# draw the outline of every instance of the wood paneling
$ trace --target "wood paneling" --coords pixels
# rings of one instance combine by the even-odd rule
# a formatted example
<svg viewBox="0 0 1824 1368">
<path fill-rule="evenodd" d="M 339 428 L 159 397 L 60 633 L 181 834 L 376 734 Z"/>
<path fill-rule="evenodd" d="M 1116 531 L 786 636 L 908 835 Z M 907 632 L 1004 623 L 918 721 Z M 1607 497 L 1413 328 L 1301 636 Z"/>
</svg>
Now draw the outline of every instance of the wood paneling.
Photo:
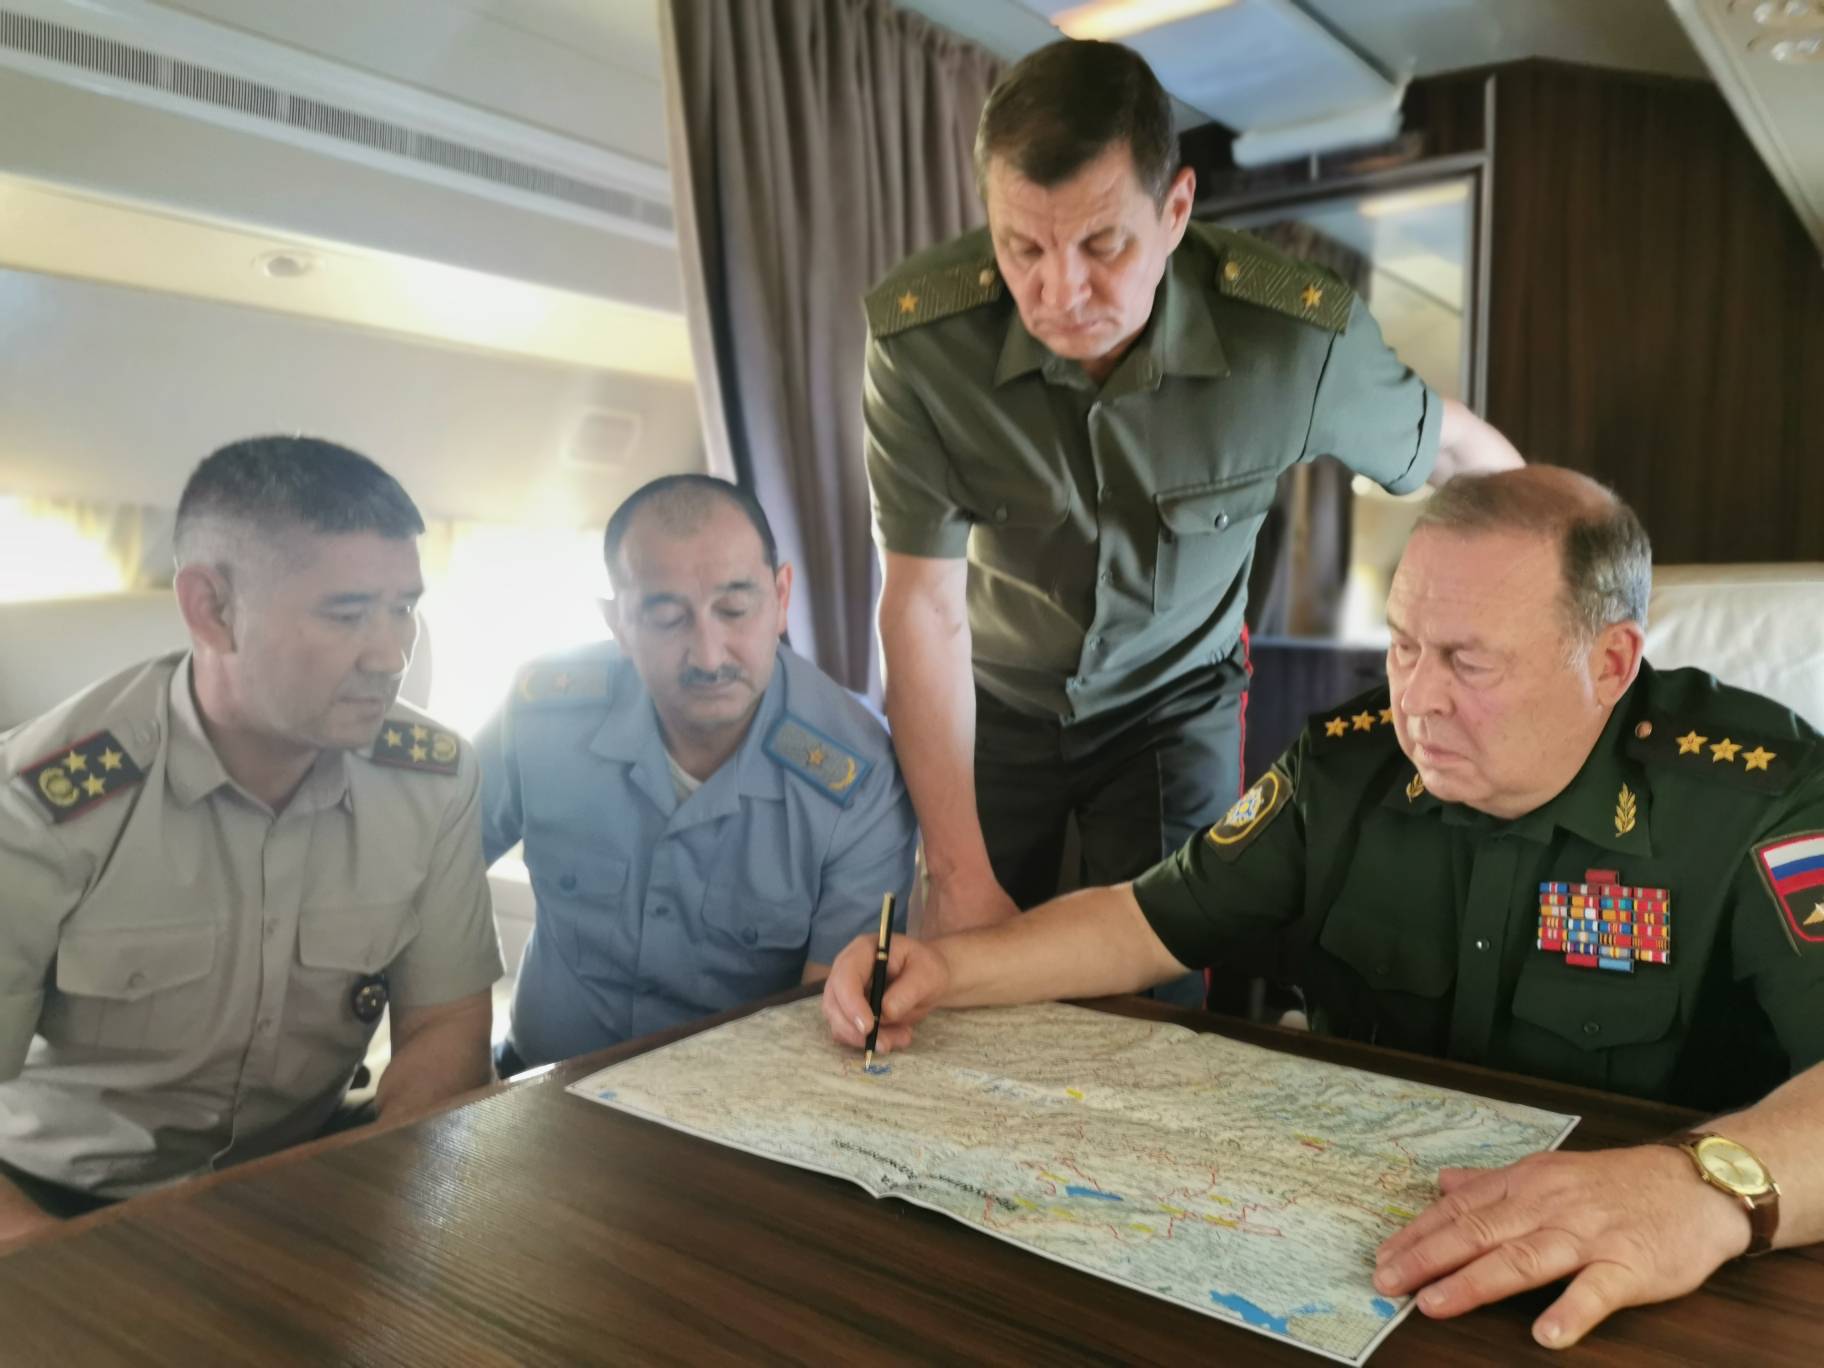
<svg viewBox="0 0 1824 1368">
<path fill-rule="evenodd" d="M 1711 86 L 1539 63 L 1501 68 L 1496 79 L 1488 417 L 1532 459 L 1570 464 L 1611 484 L 1641 512 L 1661 563 L 1824 559 L 1824 268 L 1791 209 L 1717 92 Z"/>
</svg>

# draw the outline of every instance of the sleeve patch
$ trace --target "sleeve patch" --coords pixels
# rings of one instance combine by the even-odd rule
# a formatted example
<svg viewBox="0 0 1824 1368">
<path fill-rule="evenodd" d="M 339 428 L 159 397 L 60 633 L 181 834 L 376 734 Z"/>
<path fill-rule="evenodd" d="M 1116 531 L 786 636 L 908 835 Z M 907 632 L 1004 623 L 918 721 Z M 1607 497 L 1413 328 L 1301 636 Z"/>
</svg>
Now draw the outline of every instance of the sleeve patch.
<svg viewBox="0 0 1824 1368">
<path fill-rule="evenodd" d="M 371 758 L 375 763 L 419 772 L 452 775 L 459 771 L 460 743 L 456 734 L 407 719 L 388 719 L 374 743 Z"/>
<path fill-rule="evenodd" d="M 53 823 L 60 824 L 86 813 L 103 802 L 140 784 L 145 775 L 111 732 L 103 730 L 72 743 L 22 769 L 18 777 L 30 789 Z"/>
<path fill-rule="evenodd" d="M 1232 862 L 1245 850 L 1286 806 L 1292 795 L 1293 784 L 1283 769 L 1276 767 L 1264 775 L 1205 833 L 1205 840 L 1225 862 Z"/>
<path fill-rule="evenodd" d="M 874 763 L 855 754 L 815 728 L 788 714 L 775 725 L 764 743 L 763 750 L 774 761 L 807 781 L 822 794 L 842 807 L 847 806 Z"/>
<path fill-rule="evenodd" d="M 1782 837 L 1753 847 L 1753 856 L 1765 886 L 1784 916 L 1786 928 L 1796 952 L 1808 945 L 1824 945 L 1824 830 Z"/>
</svg>

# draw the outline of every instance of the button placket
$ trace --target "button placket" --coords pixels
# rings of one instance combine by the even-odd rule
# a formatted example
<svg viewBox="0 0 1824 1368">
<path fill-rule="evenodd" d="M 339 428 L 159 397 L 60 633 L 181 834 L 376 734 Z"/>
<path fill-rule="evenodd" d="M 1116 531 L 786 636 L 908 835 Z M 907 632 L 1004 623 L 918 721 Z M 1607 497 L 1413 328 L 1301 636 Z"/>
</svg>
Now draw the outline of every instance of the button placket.
<svg viewBox="0 0 1824 1368">
<path fill-rule="evenodd" d="M 1477 842 L 1457 943 L 1468 951 L 1459 954 L 1449 1042 L 1449 1057 L 1478 1062 L 1487 1056 L 1499 999 L 1501 956 L 1493 950 L 1506 943 L 1506 929 L 1513 910 L 1520 841 L 1516 837 L 1496 835 Z"/>
</svg>

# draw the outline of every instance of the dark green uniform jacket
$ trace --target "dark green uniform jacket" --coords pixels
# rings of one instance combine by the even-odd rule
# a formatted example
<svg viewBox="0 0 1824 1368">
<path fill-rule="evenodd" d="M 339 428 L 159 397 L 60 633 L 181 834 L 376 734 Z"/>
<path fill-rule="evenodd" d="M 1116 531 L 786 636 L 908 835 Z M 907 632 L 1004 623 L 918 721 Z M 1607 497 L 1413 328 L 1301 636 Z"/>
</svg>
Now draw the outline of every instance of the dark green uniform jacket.
<svg viewBox="0 0 1824 1368">
<path fill-rule="evenodd" d="M 1148 326 L 1102 385 L 1031 337 L 997 272 L 987 232 L 973 232 L 902 263 L 867 299 L 871 334 L 864 399 L 868 467 L 878 541 L 891 553 L 970 560 L 968 597 L 976 682 L 1006 705 L 1030 716 L 1077 722 L 1162 693 L 1185 675 L 1228 658 L 1239 636 L 1254 540 L 1284 470 L 1326 454 L 1398 493 L 1425 481 L 1435 458 L 1443 404 L 1386 346 L 1372 317 L 1342 282 L 1242 234 L 1194 223 L 1163 274 Z"/>
<path fill-rule="evenodd" d="M 1787 1077 L 1824 1059 L 1824 881 L 1824 752 L 1818 734 L 1780 705 L 1688 669 L 1658 673 L 1645 665 L 1577 777 L 1553 801 L 1515 820 L 1502 821 L 1427 794 L 1396 742 L 1386 688 L 1313 719 L 1298 743 L 1220 822 L 1139 880 L 1135 892 L 1156 933 L 1183 964 L 1206 965 L 1269 937 L 1285 951 L 1319 1030 L 1545 1078 L 1713 1110 L 1750 1103 Z M 1541 948 L 1541 884 L 1581 886 L 1597 870 L 1599 883 L 1667 894 L 1671 962 L 1630 961 L 1629 971 L 1574 965 L 1561 949 Z"/>
</svg>

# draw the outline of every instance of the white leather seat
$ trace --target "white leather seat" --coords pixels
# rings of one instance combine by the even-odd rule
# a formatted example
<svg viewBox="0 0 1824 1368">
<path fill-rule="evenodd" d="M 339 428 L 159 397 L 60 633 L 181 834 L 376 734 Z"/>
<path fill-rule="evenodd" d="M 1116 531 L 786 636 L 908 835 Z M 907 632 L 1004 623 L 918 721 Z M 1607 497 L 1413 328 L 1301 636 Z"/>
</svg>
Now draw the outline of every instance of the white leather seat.
<svg viewBox="0 0 1824 1368">
<path fill-rule="evenodd" d="M 1815 727 L 1824 728 L 1824 563 L 1659 566 L 1655 571 L 1646 638 L 1646 657 L 1657 669 L 1697 666 L 1724 682 L 1775 698 Z"/>
</svg>

